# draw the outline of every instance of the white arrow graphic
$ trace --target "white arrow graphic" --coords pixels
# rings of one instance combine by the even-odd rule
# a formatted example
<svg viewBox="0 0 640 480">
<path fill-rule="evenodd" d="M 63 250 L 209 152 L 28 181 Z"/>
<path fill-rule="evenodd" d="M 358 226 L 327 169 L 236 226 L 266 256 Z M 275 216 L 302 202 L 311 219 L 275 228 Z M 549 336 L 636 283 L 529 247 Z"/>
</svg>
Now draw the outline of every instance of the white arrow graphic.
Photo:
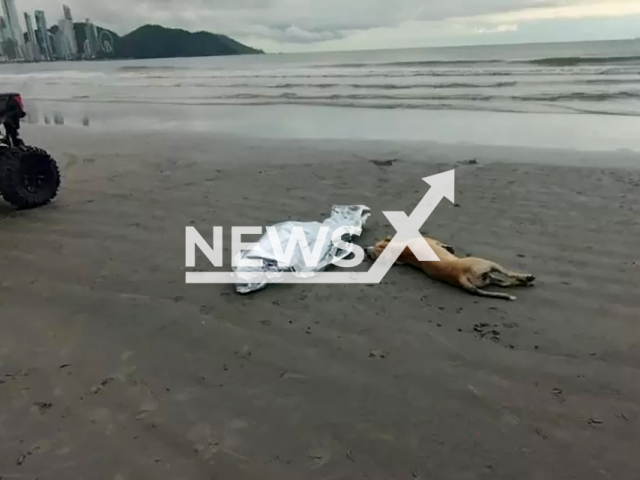
<svg viewBox="0 0 640 480">
<path fill-rule="evenodd" d="M 409 217 L 403 212 L 383 212 L 397 231 L 397 233 L 383 253 L 366 275 L 368 283 L 379 283 L 396 261 L 406 247 L 410 248 L 419 261 L 440 261 L 419 231 L 444 197 L 455 203 L 455 169 L 422 179 L 432 187 L 416 207 Z"/>
</svg>

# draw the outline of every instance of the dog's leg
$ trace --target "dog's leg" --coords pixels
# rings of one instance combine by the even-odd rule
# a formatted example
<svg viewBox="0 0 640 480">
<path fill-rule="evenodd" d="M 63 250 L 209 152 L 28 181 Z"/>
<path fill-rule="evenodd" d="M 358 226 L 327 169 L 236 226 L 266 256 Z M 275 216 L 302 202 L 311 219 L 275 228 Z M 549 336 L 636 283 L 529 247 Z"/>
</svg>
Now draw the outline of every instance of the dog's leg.
<svg viewBox="0 0 640 480">
<path fill-rule="evenodd" d="M 489 280 L 491 285 L 493 285 L 505 288 L 516 286 L 520 284 L 520 281 L 512 278 L 500 278 L 493 274 L 489 274 Z"/>
<path fill-rule="evenodd" d="M 506 276 L 511 279 L 515 280 L 517 284 L 522 285 L 528 285 L 534 282 L 536 278 L 534 275 L 530 274 L 517 273 L 506 269 L 500 265 L 495 263 L 492 263 L 491 271 L 500 273 Z"/>
<path fill-rule="evenodd" d="M 487 297 L 514 301 L 512 300 L 516 300 L 516 297 L 508 294 L 503 293 L 491 292 L 480 289 L 473 284 L 465 275 L 460 275 L 459 282 L 463 289 L 473 294 L 484 297 Z"/>
</svg>

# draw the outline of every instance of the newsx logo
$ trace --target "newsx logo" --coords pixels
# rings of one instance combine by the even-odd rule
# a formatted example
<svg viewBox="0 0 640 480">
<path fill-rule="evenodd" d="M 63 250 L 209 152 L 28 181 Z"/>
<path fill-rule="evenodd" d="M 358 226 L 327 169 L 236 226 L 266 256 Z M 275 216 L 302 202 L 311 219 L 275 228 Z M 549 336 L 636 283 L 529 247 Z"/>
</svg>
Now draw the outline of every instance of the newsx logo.
<svg viewBox="0 0 640 480">
<path fill-rule="evenodd" d="M 301 277 L 292 272 L 285 272 L 277 279 L 277 283 L 306 283 L 379 284 L 406 247 L 409 247 L 420 261 L 440 261 L 419 231 L 444 197 L 455 203 L 455 169 L 422 179 L 431 187 L 409 216 L 404 212 L 382 212 L 396 230 L 396 234 L 370 270 L 366 272 L 319 272 L 313 277 Z M 301 226 L 293 229 L 286 248 L 283 248 L 275 227 L 267 227 L 266 232 L 279 265 L 289 266 L 298 246 L 306 265 L 312 268 L 317 266 L 322 253 L 322 248 L 330 231 L 329 227 L 321 227 L 312 250 Z M 224 267 L 223 254 L 223 227 L 213 227 L 213 245 L 209 244 L 193 226 L 187 226 L 185 233 L 185 264 L 187 268 L 195 268 L 197 248 L 203 253 L 214 267 L 220 268 Z M 345 234 L 359 236 L 362 230 L 352 227 L 342 227 L 333 232 L 331 240 L 336 247 L 354 253 L 351 259 L 334 258 L 332 264 L 342 268 L 352 268 L 361 264 L 365 256 L 365 252 L 360 246 L 341 240 Z M 201 272 L 187 271 L 186 276 L 186 284 L 207 284 L 236 283 L 235 273 L 231 272 Z M 262 235 L 263 227 L 232 227 L 232 263 L 236 266 L 236 260 L 242 251 L 250 250 L 254 247 L 254 243 L 244 243 L 241 238 L 245 235 Z M 262 260 L 254 259 L 250 265 L 245 258 L 242 265 L 260 268 Z M 269 283 L 269 278 L 265 275 L 265 281 Z"/>
</svg>

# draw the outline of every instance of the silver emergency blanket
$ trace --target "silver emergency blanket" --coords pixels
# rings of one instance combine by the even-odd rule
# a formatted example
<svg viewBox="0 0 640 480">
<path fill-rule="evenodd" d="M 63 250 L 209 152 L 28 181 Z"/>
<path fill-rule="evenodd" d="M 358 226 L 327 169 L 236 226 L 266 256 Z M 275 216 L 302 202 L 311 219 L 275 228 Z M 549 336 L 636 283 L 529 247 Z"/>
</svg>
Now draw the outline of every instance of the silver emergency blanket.
<svg viewBox="0 0 640 480">
<path fill-rule="evenodd" d="M 299 244 L 297 244 L 291 261 L 288 265 L 279 265 L 269 236 L 266 232 L 252 249 L 241 252 L 237 256 L 233 267 L 236 279 L 236 292 L 246 294 L 265 288 L 268 283 L 278 283 L 278 279 L 285 273 L 292 273 L 297 277 L 308 278 L 327 268 L 336 258 L 343 259 L 349 256 L 351 252 L 336 247 L 331 240 L 336 229 L 343 227 L 354 227 L 362 230 L 370 215 L 370 209 L 365 206 L 334 206 L 330 217 L 323 222 L 295 222 L 291 221 L 274 225 L 283 251 L 286 250 L 290 238 L 295 227 L 302 227 L 310 251 L 315 251 L 316 241 L 323 241 L 319 262 L 313 267 L 307 266 Z M 328 227 L 329 231 L 323 240 L 319 235 L 321 227 Z M 254 260 L 262 260 L 262 267 L 252 266 L 247 264 Z M 349 243 L 353 238 L 342 238 Z"/>
</svg>

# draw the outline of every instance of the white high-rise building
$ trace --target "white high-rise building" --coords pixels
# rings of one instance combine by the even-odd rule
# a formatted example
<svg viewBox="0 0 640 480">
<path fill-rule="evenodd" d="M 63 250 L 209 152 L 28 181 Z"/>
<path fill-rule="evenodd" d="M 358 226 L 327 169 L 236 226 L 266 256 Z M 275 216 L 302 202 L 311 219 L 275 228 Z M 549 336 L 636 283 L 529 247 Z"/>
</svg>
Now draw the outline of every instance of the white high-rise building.
<svg viewBox="0 0 640 480">
<path fill-rule="evenodd" d="M 64 60 L 69 58 L 70 56 L 69 50 L 66 42 L 64 33 L 60 25 L 62 23 L 62 19 L 58 25 L 58 29 L 53 36 L 53 43 L 55 47 L 56 58 L 59 60 Z"/>
<path fill-rule="evenodd" d="M 25 50 L 25 46 L 23 32 L 19 20 L 18 12 L 17 11 L 14 0 L 1 0 L 3 9 L 6 26 L 7 36 L 15 42 L 16 54 L 18 58 L 24 58 Z"/>
<path fill-rule="evenodd" d="M 63 5 L 64 20 L 65 19 L 71 21 L 73 21 L 73 19 L 70 7 L 66 5 Z"/>
<path fill-rule="evenodd" d="M 5 51 L 6 47 L 6 33 L 5 35 L 6 28 L 5 24 L 4 17 L 0 16 L 0 57 L 3 61 L 7 59 L 7 52 Z"/>
<path fill-rule="evenodd" d="M 76 58 L 78 54 L 78 48 L 73 20 L 70 9 L 67 5 L 63 5 L 64 18 L 60 20 L 58 25 L 62 32 L 64 37 L 65 49 L 66 53 L 65 57 L 68 59 Z"/>
<path fill-rule="evenodd" d="M 53 55 L 52 54 L 52 50 L 50 42 L 48 28 L 44 11 L 40 10 L 35 10 L 35 17 L 36 27 L 38 31 L 37 36 L 39 33 L 38 43 L 39 43 L 42 56 L 47 60 L 51 60 Z"/>
<path fill-rule="evenodd" d="M 85 55 L 91 58 L 95 58 L 99 51 L 99 42 L 97 30 L 96 26 L 93 24 L 89 18 L 87 18 L 85 24 L 85 31 L 86 39 L 89 43 L 88 42 L 88 47 L 89 48 L 85 47 Z"/>
<path fill-rule="evenodd" d="M 61 19 L 58 24 L 60 36 L 59 44 L 62 48 L 58 48 L 58 52 L 61 57 L 68 60 L 77 58 L 78 49 L 72 22 L 65 19 Z"/>
<path fill-rule="evenodd" d="M 0 41 L 5 42 L 8 37 L 8 35 L 7 26 L 3 16 L 0 16 Z"/>
<path fill-rule="evenodd" d="M 24 15 L 25 19 L 25 23 L 27 27 L 27 34 L 28 40 L 26 46 L 27 58 L 32 61 L 39 61 L 41 58 L 38 44 L 33 26 L 32 18 L 29 14 L 25 12 Z"/>
</svg>

